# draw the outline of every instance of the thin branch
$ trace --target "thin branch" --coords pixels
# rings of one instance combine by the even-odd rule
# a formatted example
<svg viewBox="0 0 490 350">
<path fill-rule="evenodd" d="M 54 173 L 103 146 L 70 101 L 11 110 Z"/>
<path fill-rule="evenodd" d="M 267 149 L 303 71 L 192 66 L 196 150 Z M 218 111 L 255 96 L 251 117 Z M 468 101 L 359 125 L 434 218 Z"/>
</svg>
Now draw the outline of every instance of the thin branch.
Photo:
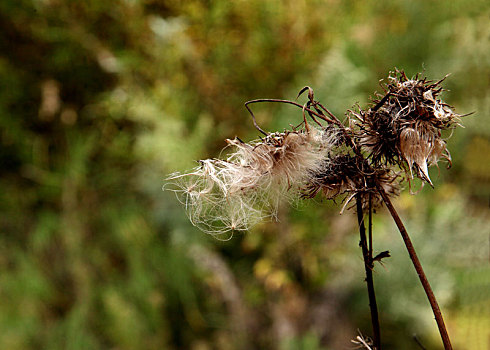
<svg viewBox="0 0 490 350">
<path fill-rule="evenodd" d="M 372 205 L 372 194 L 373 193 L 369 192 L 369 203 L 368 212 L 369 218 L 368 225 L 369 223 L 368 230 L 368 248 L 369 256 L 372 262 L 374 261 L 373 258 L 373 254 L 372 225 L 372 210 L 373 212 Z"/>
<path fill-rule="evenodd" d="M 414 333 L 413 338 L 414 340 L 419 347 L 423 350 L 427 350 L 423 345 L 415 334 Z"/>
<path fill-rule="evenodd" d="M 373 348 L 377 350 L 381 350 L 380 337 L 380 327 L 376 300 L 374 286 L 373 275 L 372 271 L 373 265 L 372 257 L 370 257 L 367 245 L 366 232 L 364 221 L 362 205 L 362 199 L 360 194 L 356 194 L 356 198 L 357 214 L 359 226 L 360 238 L 360 242 L 359 244 L 362 250 L 364 262 L 370 309 L 371 313 L 371 318 L 373 333 Z"/>
<path fill-rule="evenodd" d="M 391 95 L 391 94 L 389 91 L 372 109 L 372 111 L 376 111 L 385 104 L 385 103 Z"/>
<path fill-rule="evenodd" d="M 256 99 L 254 100 L 246 101 L 245 106 L 250 113 L 251 111 L 248 106 L 248 104 L 267 102 L 276 103 L 281 103 L 290 104 L 298 107 L 302 109 L 304 108 L 305 110 L 319 118 L 329 123 L 336 123 L 332 120 L 331 120 L 324 115 L 318 113 L 312 110 L 308 107 L 305 107 L 302 105 L 293 101 L 288 100 L 276 99 Z M 255 120 L 255 118 L 252 113 L 252 115 L 254 120 L 254 125 L 256 125 Z"/>
<path fill-rule="evenodd" d="M 444 346 L 444 350 L 452 350 L 452 347 L 442 314 L 434 294 L 420 262 L 417 256 L 415 249 L 407 232 L 399 216 L 387 194 L 378 183 L 378 190 L 381 196 L 396 224 L 403 239 L 408 252 L 428 299 L 434 314 Z"/>
<path fill-rule="evenodd" d="M 336 124 L 341 125 L 343 125 L 341 121 L 331 112 L 324 106 L 321 103 L 317 102 L 320 107 L 334 120 Z"/>
<path fill-rule="evenodd" d="M 256 129 L 260 131 L 260 132 L 266 136 L 268 136 L 268 133 L 261 129 L 259 125 L 257 124 L 255 116 L 252 111 L 248 105 L 249 102 L 252 102 L 250 101 L 246 103 L 245 102 L 245 106 L 247 110 L 248 110 L 252 117 L 253 123 Z"/>
<path fill-rule="evenodd" d="M 262 133 L 267 136 L 268 134 L 260 128 L 256 122 L 256 118 L 248 105 L 255 103 L 269 102 L 274 103 L 281 103 L 290 104 L 300 108 L 304 111 L 307 111 L 312 119 L 319 124 L 314 116 L 318 117 L 328 123 L 336 125 L 340 128 L 346 138 L 350 143 L 350 145 L 355 153 L 360 159 L 364 159 L 361 153 L 360 149 L 351 136 L 348 130 L 336 116 L 332 113 L 324 106 L 318 102 L 310 100 L 310 103 L 305 106 L 293 101 L 280 99 L 256 99 L 245 102 L 245 106 L 251 115 L 253 119 L 254 126 Z M 317 105 L 321 107 L 332 119 L 328 118 L 321 110 L 317 108 Z M 309 108 L 309 105 L 313 105 L 316 111 L 316 112 Z M 307 87 L 302 90 L 298 96 L 307 89 Z M 311 93 L 308 97 L 312 98 Z"/>
</svg>

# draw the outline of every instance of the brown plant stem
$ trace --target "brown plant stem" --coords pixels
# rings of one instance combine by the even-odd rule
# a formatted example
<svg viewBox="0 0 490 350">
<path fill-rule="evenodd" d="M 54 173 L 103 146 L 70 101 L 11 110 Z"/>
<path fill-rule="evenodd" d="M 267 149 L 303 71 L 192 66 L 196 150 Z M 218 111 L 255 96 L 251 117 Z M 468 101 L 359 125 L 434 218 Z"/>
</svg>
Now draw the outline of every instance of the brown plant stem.
<svg viewBox="0 0 490 350">
<path fill-rule="evenodd" d="M 378 186 L 378 190 L 382 197 L 384 202 L 395 222 L 403 239 L 408 252 L 429 301 L 434 314 L 445 350 L 452 350 L 452 346 L 449 337 L 443 318 L 442 314 L 434 294 L 420 262 L 417 256 L 415 249 L 407 232 L 399 216 L 387 194 L 379 184 Z"/>
<path fill-rule="evenodd" d="M 368 200 L 369 198 L 368 206 L 369 204 L 368 211 L 368 216 L 369 214 L 368 221 L 368 225 L 369 223 L 368 230 L 368 242 L 369 256 L 372 262 L 374 263 L 373 256 L 373 250 L 372 231 L 372 210 L 373 212 L 372 205 L 372 194 L 370 191 Z"/>
<path fill-rule="evenodd" d="M 249 104 L 266 102 L 273 103 L 279 103 L 290 104 L 303 109 L 314 115 L 319 118 L 329 123 L 337 124 L 340 123 L 338 120 L 332 120 L 328 118 L 324 115 L 316 112 L 312 110 L 308 107 L 300 104 L 296 102 L 288 100 L 276 99 L 254 99 L 256 100 L 251 100 L 244 103 L 246 104 L 244 104 L 246 108 L 252 116 L 254 124 L 254 125 L 257 129 L 258 126 L 256 122 L 255 117 L 251 110 L 248 106 Z M 267 136 L 267 133 L 266 133 L 259 128 L 259 131 L 264 132 Z"/>
<path fill-rule="evenodd" d="M 366 235 L 363 212 L 361 194 L 356 194 L 356 205 L 360 236 L 360 240 L 359 244 L 362 250 L 365 270 L 369 301 L 373 334 L 373 349 L 379 350 L 381 349 L 380 338 L 380 327 L 376 300 L 374 287 L 373 274 L 372 272 L 373 266 L 372 252 L 370 247 L 368 250 L 368 245 Z"/>
</svg>

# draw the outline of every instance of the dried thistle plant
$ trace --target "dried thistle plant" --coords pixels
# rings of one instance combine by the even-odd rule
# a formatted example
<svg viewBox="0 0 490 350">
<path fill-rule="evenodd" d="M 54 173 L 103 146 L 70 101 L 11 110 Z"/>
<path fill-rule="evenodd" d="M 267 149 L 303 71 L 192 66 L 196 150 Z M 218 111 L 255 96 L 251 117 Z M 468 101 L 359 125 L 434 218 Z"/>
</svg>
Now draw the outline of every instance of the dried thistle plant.
<svg viewBox="0 0 490 350">
<path fill-rule="evenodd" d="M 436 165 L 442 157 L 451 165 L 451 158 L 442 133 L 460 126 L 460 116 L 448 105 L 438 98 L 444 79 L 434 82 L 418 76 L 409 79 L 403 71 L 394 70 L 383 85 L 385 95 L 377 94 L 371 107 L 348 112 L 345 125 L 314 97 L 313 90 L 306 86 L 299 95 L 308 90 L 308 101 L 303 105 L 289 100 L 263 99 L 249 101 L 245 105 L 252 116 L 254 125 L 266 137 L 247 143 L 237 138 L 226 141 L 232 151 L 226 159 L 202 159 L 199 166 L 187 173 L 176 173 L 165 179 L 171 184 L 167 188 L 175 192 L 185 207 L 191 222 L 204 231 L 222 239 L 230 239 L 234 231 L 245 231 L 262 219 L 276 216 L 279 201 L 314 197 L 321 193 L 327 199 L 340 199 L 344 202 L 343 211 L 354 198 L 359 223 L 360 241 L 364 260 L 373 328 L 373 341 L 369 344 L 361 337 L 357 338 L 364 347 L 379 350 L 381 346 L 378 315 L 372 273 L 374 262 L 390 255 L 387 251 L 374 256 L 372 238 L 372 211 L 374 206 L 385 204 L 398 227 L 431 305 L 446 350 L 451 346 L 440 310 L 407 232 L 389 198 L 398 195 L 405 178 L 410 185 L 415 176 L 433 186 L 428 171 L 429 166 Z M 248 104 L 261 102 L 287 103 L 303 109 L 303 121 L 298 127 L 282 132 L 267 133 L 258 126 Z M 369 218 L 368 235 L 364 221 L 366 211 Z M 308 125 L 307 114 L 317 126 Z"/>
<path fill-rule="evenodd" d="M 219 235 L 228 231 L 244 231 L 263 218 L 276 216 L 278 198 L 293 200 L 297 198 L 312 198 L 321 192 L 328 200 L 343 197 L 347 204 L 356 194 L 362 194 L 365 209 L 368 193 L 375 204 L 383 202 L 377 187 L 392 196 L 398 195 L 402 185 L 401 170 L 410 182 L 415 176 L 432 185 L 428 172 L 428 167 L 437 164 L 442 157 L 451 165 L 451 158 L 442 135 L 444 131 L 460 126 L 460 116 L 438 97 L 443 79 L 436 82 L 416 77 L 409 79 L 403 71 L 394 70 L 382 86 L 386 94 L 377 94 L 372 107 L 348 112 L 348 127 L 346 127 L 322 105 L 313 99 L 313 91 L 307 86 L 309 101 L 303 106 L 291 101 L 275 100 L 258 100 L 250 102 L 284 102 L 302 107 L 305 119 L 305 111 L 319 127 L 311 127 L 304 118 L 301 128 L 282 132 L 266 133 L 255 124 L 266 137 L 246 143 L 238 138 L 225 140 L 234 151 L 225 159 L 200 160 L 200 165 L 188 173 L 179 173 L 169 176 L 166 180 L 175 186 L 170 189 L 179 194 L 180 201 L 185 205 L 192 223 L 209 233 Z M 319 119 L 327 123 L 320 124 Z"/>
</svg>

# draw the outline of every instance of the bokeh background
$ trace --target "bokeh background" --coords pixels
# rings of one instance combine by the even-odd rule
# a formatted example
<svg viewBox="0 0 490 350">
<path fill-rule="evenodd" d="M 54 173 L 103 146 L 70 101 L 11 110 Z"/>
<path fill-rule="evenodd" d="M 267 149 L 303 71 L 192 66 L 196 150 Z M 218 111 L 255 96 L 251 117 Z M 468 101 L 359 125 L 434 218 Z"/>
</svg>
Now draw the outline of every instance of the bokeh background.
<svg viewBox="0 0 490 350">
<path fill-rule="evenodd" d="M 454 163 L 452 170 L 431 168 L 435 189 L 426 187 L 415 197 L 406 191 L 394 202 L 407 226 L 443 310 L 456 349 L 490 349 L 490 21 L 490 7 L 485 0 L 397 1 L 129 0 L 1 0 L 0 9 L 0 349 L 154 349 L 226 350 L 257 349 L 303 350 L 352 349 L 351 338 L 372 332 L 354 212 L 339 215 L 340 205 L 318 199 L 280 208 L 279 222 L 265 222 L 222 243 L 193 228 L 173 193 L 161 189 L 167 174 L 196 167 L 196 160 L 218 156 L 226 138 L 254 139 L 258 136 L 242 103 L 253 98 L 294 98 L 305 84 L 314 88 L 316 97 L 340 117 L 357 102 L 364 107 L 382 79 L 396 66 L 411 75 L 421 71 L 433 80 L 450 73 L 443 98 L 461 113 L 474 112 L 448 141 Z M 375 250 L 390 250 L 392 257 L 376 268 L 375 278 L 384 349 L 415 349 L 414 334 L 427 349 L 441 348 L 431 310 L 390 216 L 381 208 L 374 218 Z M 301 111 L 283 105 L 254 106 L 260 126 L 267 130 L 282 130 L 301 120 Z"/>
</svg>

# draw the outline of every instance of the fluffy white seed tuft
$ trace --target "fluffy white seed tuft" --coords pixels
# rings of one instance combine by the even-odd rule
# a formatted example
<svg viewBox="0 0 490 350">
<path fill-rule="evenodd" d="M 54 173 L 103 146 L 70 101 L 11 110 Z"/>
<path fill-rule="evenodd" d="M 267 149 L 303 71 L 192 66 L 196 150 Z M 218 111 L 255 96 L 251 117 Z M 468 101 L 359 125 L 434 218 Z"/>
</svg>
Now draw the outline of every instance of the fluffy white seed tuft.
<svg viewBox="0 0 490 350">
<path fill-rule="evenodd" d="M 200 160 L 200 166 L 185 174 L 176 173 L 166 179 L 173 185 L 169 189 L 175 192 L 181 202 L 185 207 L 191 222 L 205 232 L 223 238 L 230 238 L 229 232 L 246 230 L 263 219 L 276 217 L 278 205 L 281 200 L 292 200 L 298 196 L 299 191 L 313 174 L 319 170 L 338 136 L 335 132 L 327 132 L 309 127 L 308 131 L 291 131 L 270 134 L 263 139 L 245 143 L 238 139 L 225 140 L 234 150 L 225 160 L 217 159 Z"/>
</svg>

